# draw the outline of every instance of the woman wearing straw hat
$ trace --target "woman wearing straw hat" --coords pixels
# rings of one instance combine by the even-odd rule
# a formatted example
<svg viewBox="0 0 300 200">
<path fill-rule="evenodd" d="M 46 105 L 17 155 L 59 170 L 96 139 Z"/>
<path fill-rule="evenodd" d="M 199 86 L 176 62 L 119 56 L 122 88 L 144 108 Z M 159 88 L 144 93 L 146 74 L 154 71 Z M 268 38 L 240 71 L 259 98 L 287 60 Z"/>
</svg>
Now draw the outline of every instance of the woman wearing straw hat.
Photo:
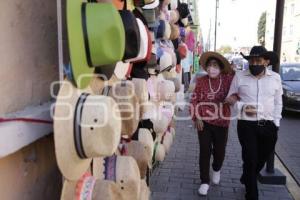
<svg viewBox="0 0 300 200">
<path fill-rule="evenodd" d="M 210 181 L 209 173 L 210 169 L 210 159 L 212 153 L 213 157 L 212 169 L 213 167 L 212 180 L 213 184 L 219 184 L 220 180 L 220 172 L 225 156 L 225 149 L 227 141 L 230 112 L 230 108 L 228 104 L 224 104 L 224 101 L 228 93 L 233 76 L 231 72 L 229 62 L 221 54 L 214 52 L 205 52 L 200 59 L 200 64 L 207 73 L 207 75 L 198 78 L 191 102 L 191 107 L 190 111 L 194 122 L 197 129 L 200 147 L 200 157 L 199 161 L 201 185 L 198 191 L 200 195 L 207 195 Z"/>
</svg>

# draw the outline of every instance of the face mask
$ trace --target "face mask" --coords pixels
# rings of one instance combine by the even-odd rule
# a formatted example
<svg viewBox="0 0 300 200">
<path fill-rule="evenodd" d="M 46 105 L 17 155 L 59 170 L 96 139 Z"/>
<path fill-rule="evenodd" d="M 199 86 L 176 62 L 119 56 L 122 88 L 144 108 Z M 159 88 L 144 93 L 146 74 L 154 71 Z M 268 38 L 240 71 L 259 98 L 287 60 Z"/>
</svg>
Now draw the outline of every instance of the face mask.
<svg viewBox="0 0 300 200">
<path fill-rule="evenodd" d="M 265 70 L 265 66 L 263 65 L 249 65 L 249 69 L 251 74 L 255 76 L 259 75 L 260 74 Z"/>
<path fill-rule="evenodd" d="M 220 69 L 218 68 L 213 67 L 209 67 L 207 71 L 209 76 L 209 77 L 213 78 L 217 78 L 215 77 L 219 76 L 220 72 Z"/>
</svg>

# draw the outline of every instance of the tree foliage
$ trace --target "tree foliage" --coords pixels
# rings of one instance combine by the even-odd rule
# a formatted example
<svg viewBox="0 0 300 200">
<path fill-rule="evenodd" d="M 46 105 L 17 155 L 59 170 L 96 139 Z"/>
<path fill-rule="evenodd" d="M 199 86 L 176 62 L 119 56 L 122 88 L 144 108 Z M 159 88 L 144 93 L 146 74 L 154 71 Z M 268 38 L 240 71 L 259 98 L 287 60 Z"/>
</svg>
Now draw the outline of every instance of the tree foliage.
<svg viewBox="0 0 300 200">
<path fill-rule="evenodd" d="M 260 17 L 258 24 L 257 35 L 258 42 L 263 46 L 265 46 L 265 40 L 266 24 L 266 12 L 263 12 Z"/>
</svg>

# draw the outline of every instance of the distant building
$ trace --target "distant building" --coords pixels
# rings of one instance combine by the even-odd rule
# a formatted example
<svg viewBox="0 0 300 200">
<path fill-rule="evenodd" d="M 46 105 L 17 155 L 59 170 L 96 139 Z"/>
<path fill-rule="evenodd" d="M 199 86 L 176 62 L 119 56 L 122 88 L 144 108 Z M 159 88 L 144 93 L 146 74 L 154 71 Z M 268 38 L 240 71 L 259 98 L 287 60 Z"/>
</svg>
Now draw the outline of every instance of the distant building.
<svg viewBox="0 0 300 200">
<path fill-rule="evenodd" d="M 282 33 L 282 37 L 281 58 L 281 62 L 300 62 L 300 0 L 286 0 L 284 10 L 284 17 Z M 266 31 L 265 40 L 267 49 L 273 49 L 274 34 L 275 14 L 275 7 L 270 7 L 267 11 L 266 27 Z"/>
</svg>

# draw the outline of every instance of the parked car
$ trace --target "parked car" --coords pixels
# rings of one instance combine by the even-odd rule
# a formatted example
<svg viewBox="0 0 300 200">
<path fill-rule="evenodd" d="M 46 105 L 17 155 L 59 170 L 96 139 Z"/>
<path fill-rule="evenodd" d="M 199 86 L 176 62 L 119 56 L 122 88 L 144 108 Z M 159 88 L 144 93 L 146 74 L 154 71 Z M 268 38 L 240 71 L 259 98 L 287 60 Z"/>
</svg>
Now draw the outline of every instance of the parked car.
<svg viewBox="0 0 300 200">
<path fill-rule="evenodd" d="M 281 64 L 280 71 L 280 75 L 282 79 L 283 91 L 283 110 L 287 111 L 291 111 L 300 112 L 300 63 L 283 63 L 285 64 Z"/>
</svg>

